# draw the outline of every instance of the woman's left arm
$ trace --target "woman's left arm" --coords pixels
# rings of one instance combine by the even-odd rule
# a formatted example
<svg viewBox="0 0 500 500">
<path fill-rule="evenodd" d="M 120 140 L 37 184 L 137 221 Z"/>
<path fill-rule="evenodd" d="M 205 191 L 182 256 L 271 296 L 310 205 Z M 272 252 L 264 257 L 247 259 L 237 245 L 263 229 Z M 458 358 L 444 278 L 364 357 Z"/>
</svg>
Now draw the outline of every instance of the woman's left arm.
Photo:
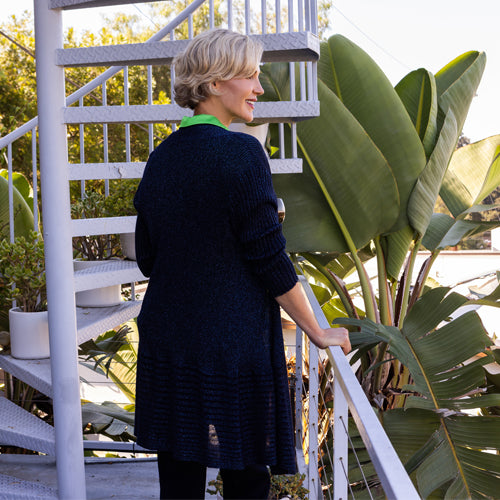
<svg viewBox="0 0 500 500">
<path fill-rule="evenodd" d="M 232 217 L 233 228 L 240 242 L 244 257 L 252 271 L 273 296 L 282 295 L 292 288 L 298 280 L 295 270 L 285 250 L 286 243 L 278 217 L 277 208 L 277 200 L 272 183 L 271 175 L 268 161 L 261 145 L 253 138 L 249 137 L 246 146 L 241 148 L 242 156 L 229 190 L 231 195 Z"/>
</svg>

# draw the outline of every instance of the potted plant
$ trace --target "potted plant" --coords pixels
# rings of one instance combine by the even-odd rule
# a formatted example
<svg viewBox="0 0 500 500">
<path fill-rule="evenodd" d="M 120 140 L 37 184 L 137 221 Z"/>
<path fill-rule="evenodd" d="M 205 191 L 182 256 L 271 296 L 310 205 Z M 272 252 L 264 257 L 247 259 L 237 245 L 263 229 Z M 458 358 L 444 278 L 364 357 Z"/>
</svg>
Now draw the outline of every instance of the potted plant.
<svg viewBox="0 0 500 500">
<path fill-rule="evenodd" d="M 78 271 L 99 265 L 111 259 L 119 257 L 119 243 L 116 235 L 86 235 L 73 237 L 74 261 L 74 270 Z M 76 292 L 75 297 L 76 305 L 80 307 L 109 307 L 122 303 L 121 284 L 111 286 Z M 106 214 L 104 194 L 94 191 L 90 191 L 81 199 L 72 204 L 71 211 L 73 219 L 84 219 L 98 218 Z"/>
<path fill-rule="evenodd" d="M 138 215 L 133 203 L 133 199 L 139 183 L 139 179 L 123 179 L 111 183 L 110 188 L 110 195 L 104 200 L 105 212 L 108 217 L 130 216 Z M 123 233 L 119 235 L 121 249 L 124 257 L 131 260 L 136 260 L 135 247 L 135 232 Z"/>
<path fill-rule="evenodd" d="M 34 230 L 25 236 L 16 237 L 12 243 L 5 239 L 0 242 L 0 301 L 10 303 L 15 302 L 16 307 L 9 309 L 10 340 L 12 356 L 21 359 L 37 359 L 49 357 L 48 317 L 46 299 L 46 287 L 43 240 L 40 234 Z"/>
</svg>

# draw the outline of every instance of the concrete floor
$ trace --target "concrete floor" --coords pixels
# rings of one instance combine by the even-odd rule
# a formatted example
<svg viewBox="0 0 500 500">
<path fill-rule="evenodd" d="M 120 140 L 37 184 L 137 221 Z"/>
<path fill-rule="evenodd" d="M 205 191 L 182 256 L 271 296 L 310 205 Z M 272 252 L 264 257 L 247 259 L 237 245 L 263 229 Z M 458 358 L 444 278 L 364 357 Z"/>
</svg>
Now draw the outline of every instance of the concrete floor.
<svg viewBox="0 0 500 500">
<path fill-rule="evenodd" d="M 119 459 L 87 458 L 85 467 L 87 494 L 87 500 L 100 500 L 159 499 L 159 489 L 156 458 Z M 57 491 L 57 480 L 55 458 L 53 457 L 30 455 L 13 455 L 5 454 L 0 456 L 0 474 L 18 479 L 39 484 Z M 217 471 L 209 468 L 207 475 L 207 482 L 216 477 Z M 214 500 L 218 497 L 207 494 L 206 499 Z M 1 493 L 0 498 L 4 498 Z"/>
</svg>

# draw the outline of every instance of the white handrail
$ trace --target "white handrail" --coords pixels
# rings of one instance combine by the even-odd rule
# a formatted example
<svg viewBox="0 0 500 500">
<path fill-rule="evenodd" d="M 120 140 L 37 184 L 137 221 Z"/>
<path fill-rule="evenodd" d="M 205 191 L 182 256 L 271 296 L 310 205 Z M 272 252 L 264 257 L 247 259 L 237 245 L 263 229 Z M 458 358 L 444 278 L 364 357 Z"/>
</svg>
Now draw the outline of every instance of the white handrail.
<svg viewBox="0 0 500 500">
<path fill-rule="evenodd" d="M 390 498 L 405 500 L 419 499 L 420 497 L 400 460 L 360 385 L 340 347 L 331 347 L 326 351 L 334 369 L 336 383 L 338 383 L 347 402 L 349 409 L 363 440 L 386 495 Z M 304 277 L 299 278 L 321 328 L 329 328 L 330 326 L 309 284 Z M 347 490 L 342 497 L 347 499 Z"/>
</svg>

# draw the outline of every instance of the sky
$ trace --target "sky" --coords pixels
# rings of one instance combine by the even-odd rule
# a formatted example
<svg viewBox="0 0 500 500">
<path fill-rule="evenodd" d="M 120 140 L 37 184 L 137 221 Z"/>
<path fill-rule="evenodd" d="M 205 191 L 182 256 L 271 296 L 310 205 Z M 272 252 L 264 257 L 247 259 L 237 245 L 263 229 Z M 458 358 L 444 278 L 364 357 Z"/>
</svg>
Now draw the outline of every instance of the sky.
<svg viewBox="0 0 500 500">
<path fill-rule="evenodd" d="M 500 133 L 500 43 L 498 37 L 498 22 L 500 18 L 500 0 L 494 0 L 407 0 L 332 0 L 330 34 L 340 33 L 358 45 L 374 59 L 395 86 L 409 72 L 422 67 L 434 73 L 458 56 L 470 50 L 485 51 L 487 58 L 486 69 L 470 109 L 463 131 L 473 142 Z M 78 29 L 97 29 L 103 22 L 103 15 L 119 11 L 141 15 L 134 5 L 125 5 L 63 12 L 64 28 L 72 26 Z M 0 24 L 5 23 L 12 14 L 20 15 L 24 9 L 33 10 L 33 0 L 0 0 Z"/>
</svg>

